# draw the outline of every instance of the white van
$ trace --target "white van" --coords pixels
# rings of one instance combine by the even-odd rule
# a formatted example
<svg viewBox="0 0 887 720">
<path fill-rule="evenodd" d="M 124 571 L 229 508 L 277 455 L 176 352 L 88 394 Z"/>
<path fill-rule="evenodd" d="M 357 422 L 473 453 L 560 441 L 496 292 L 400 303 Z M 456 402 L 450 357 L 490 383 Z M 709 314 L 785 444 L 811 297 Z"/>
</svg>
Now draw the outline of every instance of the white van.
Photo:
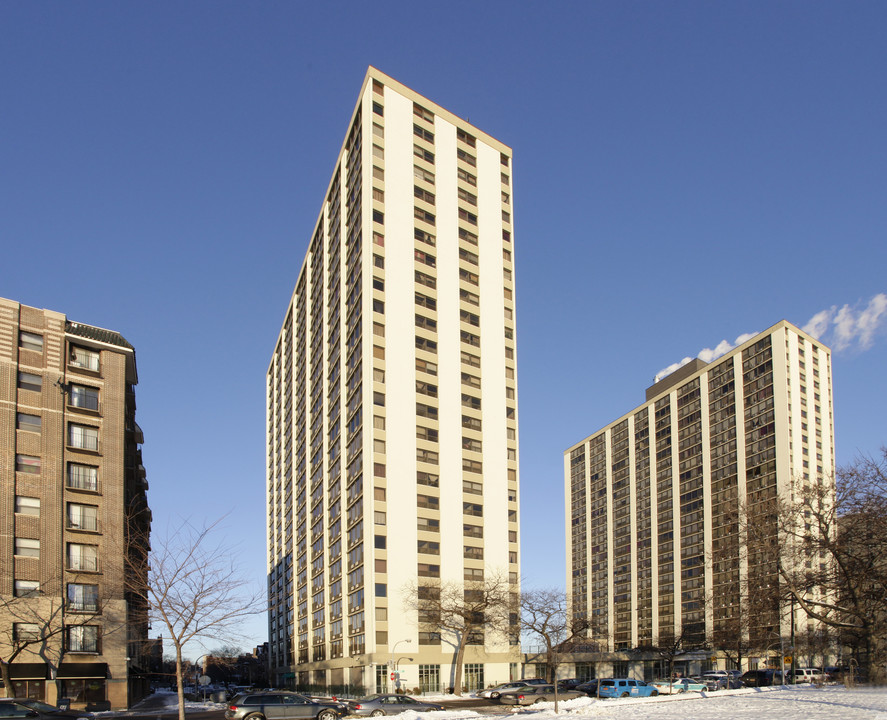
<svg viewBox="0 0 887 720">
<path fill-rule="evenodd" d="M 789 682 L 800 683 L 821 683 L 827 681 L 827 676 L 820 668 L 796 668 L 793 673 L 788 673 Z"/>
</svg>

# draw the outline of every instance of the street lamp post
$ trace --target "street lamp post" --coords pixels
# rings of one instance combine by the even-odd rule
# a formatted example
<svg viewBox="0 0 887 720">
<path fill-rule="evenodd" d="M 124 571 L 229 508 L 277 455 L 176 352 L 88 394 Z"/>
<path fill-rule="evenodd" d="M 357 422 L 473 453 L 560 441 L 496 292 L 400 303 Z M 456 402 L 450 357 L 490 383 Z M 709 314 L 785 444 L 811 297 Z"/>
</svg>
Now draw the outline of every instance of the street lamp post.
<svg viewBox="0 0 887 720">
<path fill-rule="evenodd" d="M 397 646 L 402 643 L 410 644 L 412 639 L 403 639 L 398 641 L 393 645 L 391 649 L 389 662 L 388 664 L 390 672 L 393 676 L 396 671 L 396 667 L 395 654 Z M 394 679 L 392 676 L 392 682 Z"/>
</svg>

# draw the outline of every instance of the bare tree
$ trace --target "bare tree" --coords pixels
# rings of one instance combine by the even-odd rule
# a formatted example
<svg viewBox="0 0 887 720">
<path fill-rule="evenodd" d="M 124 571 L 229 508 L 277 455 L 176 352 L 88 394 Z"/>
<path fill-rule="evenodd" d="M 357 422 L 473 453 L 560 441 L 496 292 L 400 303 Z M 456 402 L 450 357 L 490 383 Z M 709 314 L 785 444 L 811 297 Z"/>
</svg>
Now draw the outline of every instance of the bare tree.
<svg viewBox="0 0 887 720">
<path fill-rule="evenodd" d="M 151 621 L 162 624 L 175 649 L 175 668 L 179 706 L 179 720 L 184 720 L 183 665 L 183 647 L 189 642 L 203 640 L 235 642 L 238 638 L 238 625 L 245 618 L 265 611 L 265 596 L 262 589 L 250 589 L 235 560 L 236 555 L 228 545 L 214 543 L 214 532 L 220 530 L 220 521 L 198 527 L 187 522 L 159 537 L 156 533 L 151 535 L 151 551 L 145 560 L 148 564 L 148 586 L 137 584 L 129 590 L 144 602 Z M 139 575 L 136 567 L 132 575 Z"/>
<path fill-rule="evenodd" d="M 524 632 L 539 639 L 542 643 L 549 681 L 553 683 L 555 688 L 555 713 L 558 705 L 557 688 L 557 669 L 562 661 L 563 654 L 571 652 L 575 642 L 585 642 L 589 627 L 586 621 L 569 613 L 570 605 L 568 595 L 564 590 L 547 588 L 532 590 L 520 594 L 520 625 Z"/>
<path fill-rule="evenodd" d="M 438 585 L 408 585 L 404 593 L 404 606 L 417 612 L 420 631 L 438 633 L 442 641 L 451 643 L 454 647 L 455 657 L 453 680 L 454 694 L 461 695 L 464 658 L 467 645 L 484 645 L 486 637 L 485 631 L 504 634 L 508 632 L 509 612 L 512 606 L 510 588 L 507 578 L 499 574 L 491 574 L 484 581 L 443 582 Z"/>
<path fill-rule="evenodd" d="M 887 446 L 879 458 L 860 457 L 846 467 L 838 469 L 834 484 L 826 478 L 819 482 L 796 481 L 792 497 L 779 502 L 778 519 L 780 534 L 785 538 L 784 551 L 779 557 L 778 571 L 786 593 L 809 617 L 839 631 L 846 638 L 857 640 L 868 663 L 869 679 L 880 684 L 887 679 L 887 510 Z"/>
</svg>

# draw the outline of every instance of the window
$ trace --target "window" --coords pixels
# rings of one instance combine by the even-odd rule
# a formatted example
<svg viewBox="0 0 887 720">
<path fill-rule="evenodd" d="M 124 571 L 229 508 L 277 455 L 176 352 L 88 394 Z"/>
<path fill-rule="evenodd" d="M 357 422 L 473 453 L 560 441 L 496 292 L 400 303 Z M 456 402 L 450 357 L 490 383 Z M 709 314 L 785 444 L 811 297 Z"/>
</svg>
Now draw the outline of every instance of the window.
<svg viewBox="0 0 887 720">
<path fill-rule="evenodd" d="M 68 443 L 70 447 L 80 449 L 97 452 L 99 448 L 98 432 L 98 428 L 94 427 L 70 424 L 69 431 Z"/>
<path fill-rule="evenodd" d="M 13 633 L 15 641 L 19 643 L 28 643 L 36 641 L 40 639 L 40 630 L 38 624 L 26 623 L 13 623 Z"/>
<path fill-rule="evenodd" d="M 424 372 L 430 375 L 437 376 L 437 364 L 430 361 L 424 360 L 417 358 L 416 361 L 416 370 L 420 372 Z"/>
<path fill-rule="evenodd" d="M 483 530 L 482 526 L 473 525 L 469 524 L 463 524 L 463 536 L 468 537 L 483 538 Z"/>
<path fill-rule="evenodd" d="M 30 373 L 20 371 L 18 374 L 18 388 L 35 392 L 41 392 L 42 388 L 42 376 Z"/>
<path fill-rule="evenodd" d="M 98 597 L 98 585 L 68 583 L 67 588 L 67 606 L 70 611 L 85 612 L 97 612 L 99 608 Z"/>
<path fill-rule="evenodd" d="M 16 495 L 15 500 L 15 513 L 26 515 L 39 516 L 40 512 L 40 499 L 36 498 Z"/>
<path fill-rule="evenodd" d="M 43 351 L 43 336 L 38 334 L 24 331 L 21 331 L 19 335 L 19 347 L 25 350 L 29 350 L 42 353 Z"/>
<path fill-rule="evenodd" d="M 16 472 L 31 474 L 41 474 L 41 458 L 34 456 L 20 454 L 16 454 Z"/>
<path fill-rule="evenodd" d="M 419 540 L 417 542 L 417 552 L 420 553 L 436 555 L 440 555 L 440 543 L 435 541 Z"/>
<path fill-rule="evenodd" d="M 36 539 L 22 538 L 17 537 L 15 540 L 15 545 L 14 554 L 18 557 L 33 557 L 38 558 L 40 555 L 40 541 Z"/>
<path fill-rule="evenodd" d="M 375 597 L 387 597 L 387 584 L 383 583 L 375 583 Z"/>
<path fill-rule="evenodd" d="M 469 429 L 480 431 L 482 430 L 482 421 L 478 418 L 474 418 L 469 416 L 463 415 L 462 418 L 462 426 Z"/>
<path fill-rule="evenodd" d="M 423 230 L 417 228 L 413 230 L 415 239 L 419 241 L 427 244 L 434 247 L 436 243 L 436 239 L 434 235 Z"/>
<path fill-rule="evenodd" d="M 481 483 L 473 482 L 474 481 L 463 480 L 463 492 L 469 494 L 483 495 L 483 487 Z"/>
<path fill-rule="evenodd" d="M 439 463 L 439 453 L 421 448 L 417 448 L 416 454 L 418 462 L 424 462 L 435 465 Z"/>
<path fill-rule="evenodd" d="M 424 128 L 417 124 L 413 124 L 413 129 L 414 135 L 422 139 L 432 143 L 434 142 L 434 133 Z"/>
<path fill-rule="evenodd" d="M 431 487 L 439 487 L 439 475 L 430 473 L 423 471 L 417 471 L 417 484 L 424 485 Z"/>
<path fill-rule="evenodd" d="M 30 432 L 40 433 L 42 426 L 42 416 L 23 413 L 17 413 L 17 429 Z"/>
<path fill-rule="evenodd" d="M 440 578 L 440 566 L 436 564 L 418 563 L 417 568 L 417 573 L 419 577 L 427 577 Z"/>
<path fill-rule="evenodd" d="M 417 529 L 420 531 L 439 532 L 439 520 L 429 518 L 417 517 Z"/>
<path fill-rule="evenodd" d="M 92 371 L 98 372 L 100 368 L 100 355 L 98 351 L 76 346 L 70 346 L 69 366 L 75 367 Z"/>
<path fill-rule="evenodd" d="M 432 184 L 435 182 L 435 177 L 434 173 L 424 169 L 418 166 L 414 166 L 414 178 L 428 182 Z"/>
<path fill-rule="evenodd" d="M 423 508 L 427 508 L 436 510 L 439 509 L 439 497 L 417 494 L 417 506 Z"/>
<path fill-rule="evenodd" d="M 98 389 L 75 384 L 71 386 L 69 398 L 69 406 L 95 411 L 99 411 L 99 393 Z"/>
<path fill-rule="evenodd" d="M 67 550 L 67 561 L 69 570 L 89 572 L 97 572 L 99 569 L 98 550 L 97 546 L 69 543 Z"/>
<path fill-rule="evenodd" d="M 98 491 L 97 476 L 97 467 L 69 463 L 68 468 L 67 483 L 67 487 L 75 489 L 94 491 Z"/>
<path fill-rule="evenodd" d="M 67 629 L 67 651 L 72 652 L 95 653 L 99 653 L 99 630 L 98 626 L 81 625 L 82 626 L 69 626 Z"/>
<path fill-rule="evenodd" d="M 414 197 L 421 200 L 434 205 L 435 199 L 435 194 L 418 186 L 414 186 Z"/>
<path fill-rule="evenodd" d="M 39 596 L 39 581 L 23 580 L 14 580 L 14 593 L 16 597 L 35 597 Z"/>
<path fill-rule="evenodd" d="M 464 502 L 463 505 L 463 514 L 473 516 L 483 517 L 483 506 L 480 504 Z"/>
<path fill-rule="evenodd" d="M 98 532 L 98 508 L 95 506 L 72 503 L 68 503 L 67 508 L 67 527 L 70 529 Z"/>
<path fill-rule="evenodd" d="M 382 511 L 374 511 L 374 524 L 379 525 L 386 525 L 386 513 Z"/>
<path fill-rule="evenodd" d="M 477 180 L 475 176 L 462 168 L 457 168 L 457 175 L 458 179 L 463 181 L 473 186 L 477 186 Z"/>
</svg>

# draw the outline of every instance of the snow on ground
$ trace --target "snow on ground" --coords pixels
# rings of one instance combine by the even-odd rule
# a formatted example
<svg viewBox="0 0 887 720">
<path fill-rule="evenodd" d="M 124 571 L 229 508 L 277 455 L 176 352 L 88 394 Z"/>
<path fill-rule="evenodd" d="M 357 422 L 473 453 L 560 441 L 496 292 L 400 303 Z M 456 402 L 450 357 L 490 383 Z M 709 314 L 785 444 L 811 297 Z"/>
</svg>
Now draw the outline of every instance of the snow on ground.
<svg viewBox="0 0 887 720">
<path fill-rule="evenodd" d="M 813 686 L 800 686 L 788 688 L 747 688 L 706 693 L 691 693 L 653 698 L 634 698 L 607 700 L 581 698 L 559 703 L 559 712 L 555 715 L 552 703 L 541 703 L 528 708 L 511 709 L 494 705 L 479 712 L 475 709 L 456 710 L 422 713 L 407 712 L 397 716 L 401 720 L 460 720 L 506 718 L 517 720 L 547 720 L 558 717 L 567 720 L 707 720 L 887 720 L 887 688 L 866 688 L 848 689 L 837 685 L 820 688 Z M 186 711 L 225 709 L 224 704 L 186 702 Z M 176 693 L 162 693 L 163 710 L 170 713 L 178 707 Z M 425 696 L 428 701 L 456 699 L 454 696 Z M 116 713 L 98 713 L 102 717 L 113 717 Z M 162 699 L 155 696 L 155 703 Z"/>
<path fill-rule="evenodd" d="M 744 689 L 711 693 L 691 693 L 653 698 L 631 698 L 615 700 L 601 700 L 583 698 L 559 704 L 559 715 L 555 715 L 552 703 L 544 703 L 516 714 L 532 714 L 534 720 L 563 716 L 576 720 L 583 718 L 615 720 L 741 720 L 746 718 L 753 720 L 887 720 L 887 689 L 848 690 L 840 686 L 821 688 L 808 686 L 791 688 Z"/>
</svg>

